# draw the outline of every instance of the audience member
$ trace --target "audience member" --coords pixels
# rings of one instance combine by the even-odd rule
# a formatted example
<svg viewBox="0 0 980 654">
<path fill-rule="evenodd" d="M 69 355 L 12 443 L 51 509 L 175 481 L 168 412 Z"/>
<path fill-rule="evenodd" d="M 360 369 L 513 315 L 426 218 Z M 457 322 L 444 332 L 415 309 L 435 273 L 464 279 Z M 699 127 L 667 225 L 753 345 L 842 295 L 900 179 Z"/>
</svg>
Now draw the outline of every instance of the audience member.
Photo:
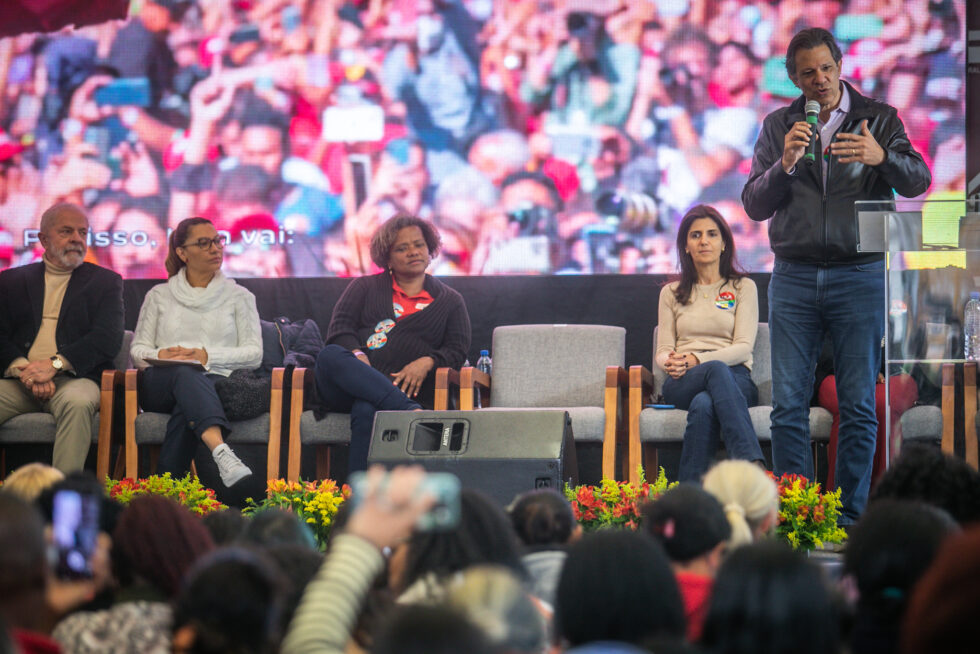
<svg viewBox="0 0 980 654">
<path fill-rule="evenodd" d="M 277 546 L 302 546 L 312 549 L 316 547 L 314 536 L 310 530 L 295 512 L 274 508 L 257 511 L 244 523 L 244 527 L 238 538 L 238 542 L 244 545 L 250 545 L 262 548 L 269 548 Z"/>
<path fill-rule="evenodd" d="M 918 500 L 945 510 L 963 526 L 980 520 L 980 475 L 961 458 L 943 453 L 940 449 L 934 446 L 918 444 L 908 444 L 882 477 L 871 495 L 872 500 L 889 499 Z"/>
<path fill-rule="evenodd" d="M 566 556 L 566 547 L 581 537 L 582 528 L 576 522 L 569 503 L 562 495 L 552 489 L 541 489 L 524 493 L 515 502 L 510 510 L 511 523 L 524 548 L 522 560 L 530 579 L 532 593 L 549 604 L 554 605 L 555 592 Z"/>
<path fill-rule="evenodd" d="M 164 653 L 170 651 L 172 612 L 170 602 L 175 597 L 185 575 L 197 560 L 215 547 L 207 530 L 198 518 L 172 500 L 150 495 L 135 498 L 123 511 L 113 533 L 111 556 L 113 573 L 118 586 L 114 604 L 109 610 L 77 612 L 63 619 L 52 633 L 65 652 L 83 653 L 108 652 L 131 652 Z"/>
<path fill-rule="evenodd" d="M 130 352 L 136 365 L 145 369 L 140 378 L 140 398 L 144 409 L 170 414 L 158 466 L 159 471 L 183 476 L 189 469 L 199 442 L 203 442 L 211 452 L 225 487 L 230 487 L 251 474 L 251 470 L 241 461 L 224 441 L 231 428 L 215 388 L 216 381 L 228 376 L 235 370 L 258 368 L 262 357 L 261 333 L 254 295 L 220 273 L 225 237 L 217 232 L 211 222 L 201 218 L 189 218 L 181 222 L 171 234 L 167 259 L 168 281 L 151 289 L 144 299 Z M 147 359 L 158 359 L 187 364 L 155 365 Z"/>
<path fill-rule="evenodd" d="M 274 564 L 286 588 L 282 610 L 282 633 L 284 634 L 302 598 L 307 586 L 316 575 L 323 563 L 324 557 L 321 552 L 306 545 L 290 544 L 274 544 L 261 547 L 262 553 Z"/>
<path fill-rule="evenodd" d="M 460 522 L 450 531 L 417 531 L 404 543 L 395 548 L 389 561 L 389 585 L 397 594 L 399 603 L 429 603 L 440 601 L 445 597 L 446 585 L 454 574 L 473 566 L 482 564 L 497 565 L 509 570 L 523 579 L 527 576 L 521 560 L 517 538 L 504 512 L 486 496 L 472 490 L 464 489 L 461 493 Z"/>
<path fill-rule="evenodd" d="M 703 479 L 703 488 L 716 497 L 721 504 L 731 526 L 730 546 L 738 546 L 750 543 L 761 538 L 774 530 L 778 520 L 778 490 L 776 484 L 762 468 L 746 461 L 722 461 L 710 469 Z"/>
<path fill-rule="evenodd" d="M 710 598 L 713 580 L 722 562 L 731 532 L 731 528 L 724 511 L 716 498 L 695 485 L 682 483 L 643 507 L 643 528 L 661 543 L 671 562 L 684 604 L 688 641 L 695 642 L 699 641 Z"/>
<path fill-rule="evenodd" d="M 248 519 L 235 509 L 225 511 L 215 511 L 202 516 L 201 521 L 208 530 L 215 545 L 219 547 L 234 543 L 244 531 Z"/>
<path fill-rule="evenodd" d="M 854 654 L 890 654 L 898 652 L 901 621 L 914 586 L 932 563 L 944 542 L 960 528 L 944 510 L 917 501 L 887 500 L 872 501 L 848 537 L 844 558 L 844 573 L 856 583 L 858 594 L 854 623 L 850 639 L 850 651 Z"/>
<path fill-rule="evenodd" d="M 82 469 L 92 442 L 92 421 L 100 401 L 99 384 L 102 371 L 110 367 L 122 344 L 123 326 L 122 281 L 118 274 L 85 261 L 90 226 L 82 207 L 57 203 L 42 214 L 38 237 L 44 248 L 44 261 L 0 273 L 0 367 L 4 378 L 0 380 L 0 424 L 16 415 L 43 411 L 53 415 L 56 422 L 53 465 L 64 473 Z"/>
<path fill-rule="evenodd" d="M 607 652 L 639 652 L 649 647 L 656 651 L 656 643 L 682 639 L 684 632 L 684 608 L 669 561 L 661 546 L 643 533 L 610 530 L 591 533 L 571 547 L 558 585 L 555 609 L 555 629 L 557 637 L 570 653 L 581 654 Z"/>
<path fill-rule="evenodd" d="M 544 615 L 527 591 L 519 578 L 506 569 L 493 566 L 473 566 L 464 571 L 449 587 L 446 600 L 448 605 L 462 611 L 487 637 L 494 651 L 500 654 L 539 654 L 545 650 L 547 631 Z"/>
<path fill-rule="evenodd" d="M 980 544 L 980 527 L 971 526 L 962 533 L 950 537 L 939 551 L 938 555 L 914 588 L 909 599 L 900 639 L 900 651 L 904 654 L 966 654 L 975 651 L 976 644 L 972 634 L 976 625 L 976 608 L 980 603 Z"/>
<path fill-rule="evenodd" d="M 456 654 L 463 652 L 470 654 L 494 654 L 499 651 L 491 646 L 489 637 L 458 609 L 454 609 L 441 605 L 410 605 L 397 608 L 386 624 L 381 627 L 372 654 Z"/>
<path fill-rule="evenodd" d="M 721 567 L 716 578 L 700 644 L 707 654 L 836 654 L 840 651 L 838 613 L 835 602 L 819 568 L 783 544 L 770 541 L 740 547 L 730 554 Z"/>
<path fill-rule="evenodd" d="M 174 602 L 172 651 L 196 654 L 226 654 L 230 652 L 262 654 L 273 654 L 278 651 L 281 631 L 284 590 L 282 581 L 271 564 L 258 554 L 243 549 L 223 548 L 201 559 L 188 573 Z"/>
<path fill-rule="evenodd" d="M 44 490 L 65 478 L 64 474 L 56 468 L 37 462 L 21 466 L 6 477 L 0 491 L 15 495 L 28 502 L 34 502 Z"/>
</svg>

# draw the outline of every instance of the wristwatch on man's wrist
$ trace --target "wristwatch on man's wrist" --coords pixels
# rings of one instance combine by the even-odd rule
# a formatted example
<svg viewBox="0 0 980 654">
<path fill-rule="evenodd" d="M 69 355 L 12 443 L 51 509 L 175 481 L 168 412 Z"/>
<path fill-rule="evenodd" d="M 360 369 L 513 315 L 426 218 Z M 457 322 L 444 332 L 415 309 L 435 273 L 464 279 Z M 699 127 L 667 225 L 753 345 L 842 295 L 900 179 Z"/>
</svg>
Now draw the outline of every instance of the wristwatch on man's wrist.
<svg viewBox="0 0 980 654">
<path fill-rule="evenodd" d="M 56 371 L 60 372 L 64 370 L 64 362 L 57 354 L 50 357 L 52 366 Z"/>
</svg>

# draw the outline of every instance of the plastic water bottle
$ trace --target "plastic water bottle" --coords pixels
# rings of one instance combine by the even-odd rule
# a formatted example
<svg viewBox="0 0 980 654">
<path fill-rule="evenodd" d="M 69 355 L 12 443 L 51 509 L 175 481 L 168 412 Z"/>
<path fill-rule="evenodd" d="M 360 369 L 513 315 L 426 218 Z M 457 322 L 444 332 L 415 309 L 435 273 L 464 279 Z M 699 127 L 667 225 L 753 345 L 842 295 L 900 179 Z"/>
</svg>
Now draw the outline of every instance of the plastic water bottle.
<svg viewBox="0 0 980 654">
<path fill-rule="evenodd" d="M 476 365 L 478 370 L 488 375 L 492 375 L 492 361 L 488 350 L 482 349 Z M 481 408 L 481 396 L 479 390 L 475 388 L 475 394 L 474 403 L 477 408 Z"/>
<path fill-rule="evenodd" d="M 964 312 L 964 358 L 968 361 L 980 361 L 980 292 L 971 292 L 970 299 L 966 304 Z"/>
</svg>

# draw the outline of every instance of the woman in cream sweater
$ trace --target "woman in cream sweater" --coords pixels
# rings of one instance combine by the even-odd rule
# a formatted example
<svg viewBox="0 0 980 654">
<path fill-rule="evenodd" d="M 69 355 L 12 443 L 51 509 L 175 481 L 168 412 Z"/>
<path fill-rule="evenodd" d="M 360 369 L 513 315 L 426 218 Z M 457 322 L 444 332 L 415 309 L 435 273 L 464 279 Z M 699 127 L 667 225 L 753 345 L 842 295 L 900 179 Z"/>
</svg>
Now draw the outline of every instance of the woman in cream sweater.
<svg viewBox="0 0 980 654">
<path fill-rule="evenodd" d="M 655 362 L 669 375 L 662 389 L 664 401 L 688 412 L 679 472 L 680 481 L 698 481 L 709 466 L 720 438 L 731 458 L 763 462 L 763 456 L 747 409 L 758 402 L 758 391 L 751 379 L 752 354 L 758 325 L 758 298 L 755 283 L 739 271 L 735 263 L 735 246 L 730 228 L 718 211 L 708 205 L 697 205 L 685 215 L 678 230 L 677 247 L 681 271 L 680 279 L 661 289 Z"/>
<path fill-rule="evenodd" d="M 166 267 L 170 277 L 166 283 L 155 286 L 145 295 L 130 352 L 137 366 L 146 368 L 140 379 L 140 397 L 144 410 L 171 414 L 159 460 L 158 471 L 182 475 L 189 469 L 199 439 L 211 450 L 224 485 L 231 486 L 252 473 L 223 441 L 231 428 L 215 389 L 215 380 L 230 375 L 235 369 L 255 369 L 262 363 L 262 345 L 259 319 L 254 296 L 221 273 L 225 236 L 219 235 L 210 221 L 202 218 L 184 219 L 171 234 Z M 190 365 L 153 365 L 149 359 L 200 362 L 204 369 Z"/>
</svg>

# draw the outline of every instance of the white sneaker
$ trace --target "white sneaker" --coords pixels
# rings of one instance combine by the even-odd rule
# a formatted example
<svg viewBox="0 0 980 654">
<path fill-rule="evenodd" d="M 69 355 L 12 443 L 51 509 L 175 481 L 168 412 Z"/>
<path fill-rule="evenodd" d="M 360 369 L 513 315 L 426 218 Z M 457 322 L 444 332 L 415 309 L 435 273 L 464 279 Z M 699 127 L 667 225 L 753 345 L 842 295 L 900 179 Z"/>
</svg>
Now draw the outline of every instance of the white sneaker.
<svg viewBox="0 0 980 654">
<path fill-rule="evenodd" d="M 226 443 L 222 443 L 212 451 L 213 458 L 218 468 L 221 479 L 226 487 L 230 487 L 252 474 L 252 472 L 237 456 Z"/>
</svg>

